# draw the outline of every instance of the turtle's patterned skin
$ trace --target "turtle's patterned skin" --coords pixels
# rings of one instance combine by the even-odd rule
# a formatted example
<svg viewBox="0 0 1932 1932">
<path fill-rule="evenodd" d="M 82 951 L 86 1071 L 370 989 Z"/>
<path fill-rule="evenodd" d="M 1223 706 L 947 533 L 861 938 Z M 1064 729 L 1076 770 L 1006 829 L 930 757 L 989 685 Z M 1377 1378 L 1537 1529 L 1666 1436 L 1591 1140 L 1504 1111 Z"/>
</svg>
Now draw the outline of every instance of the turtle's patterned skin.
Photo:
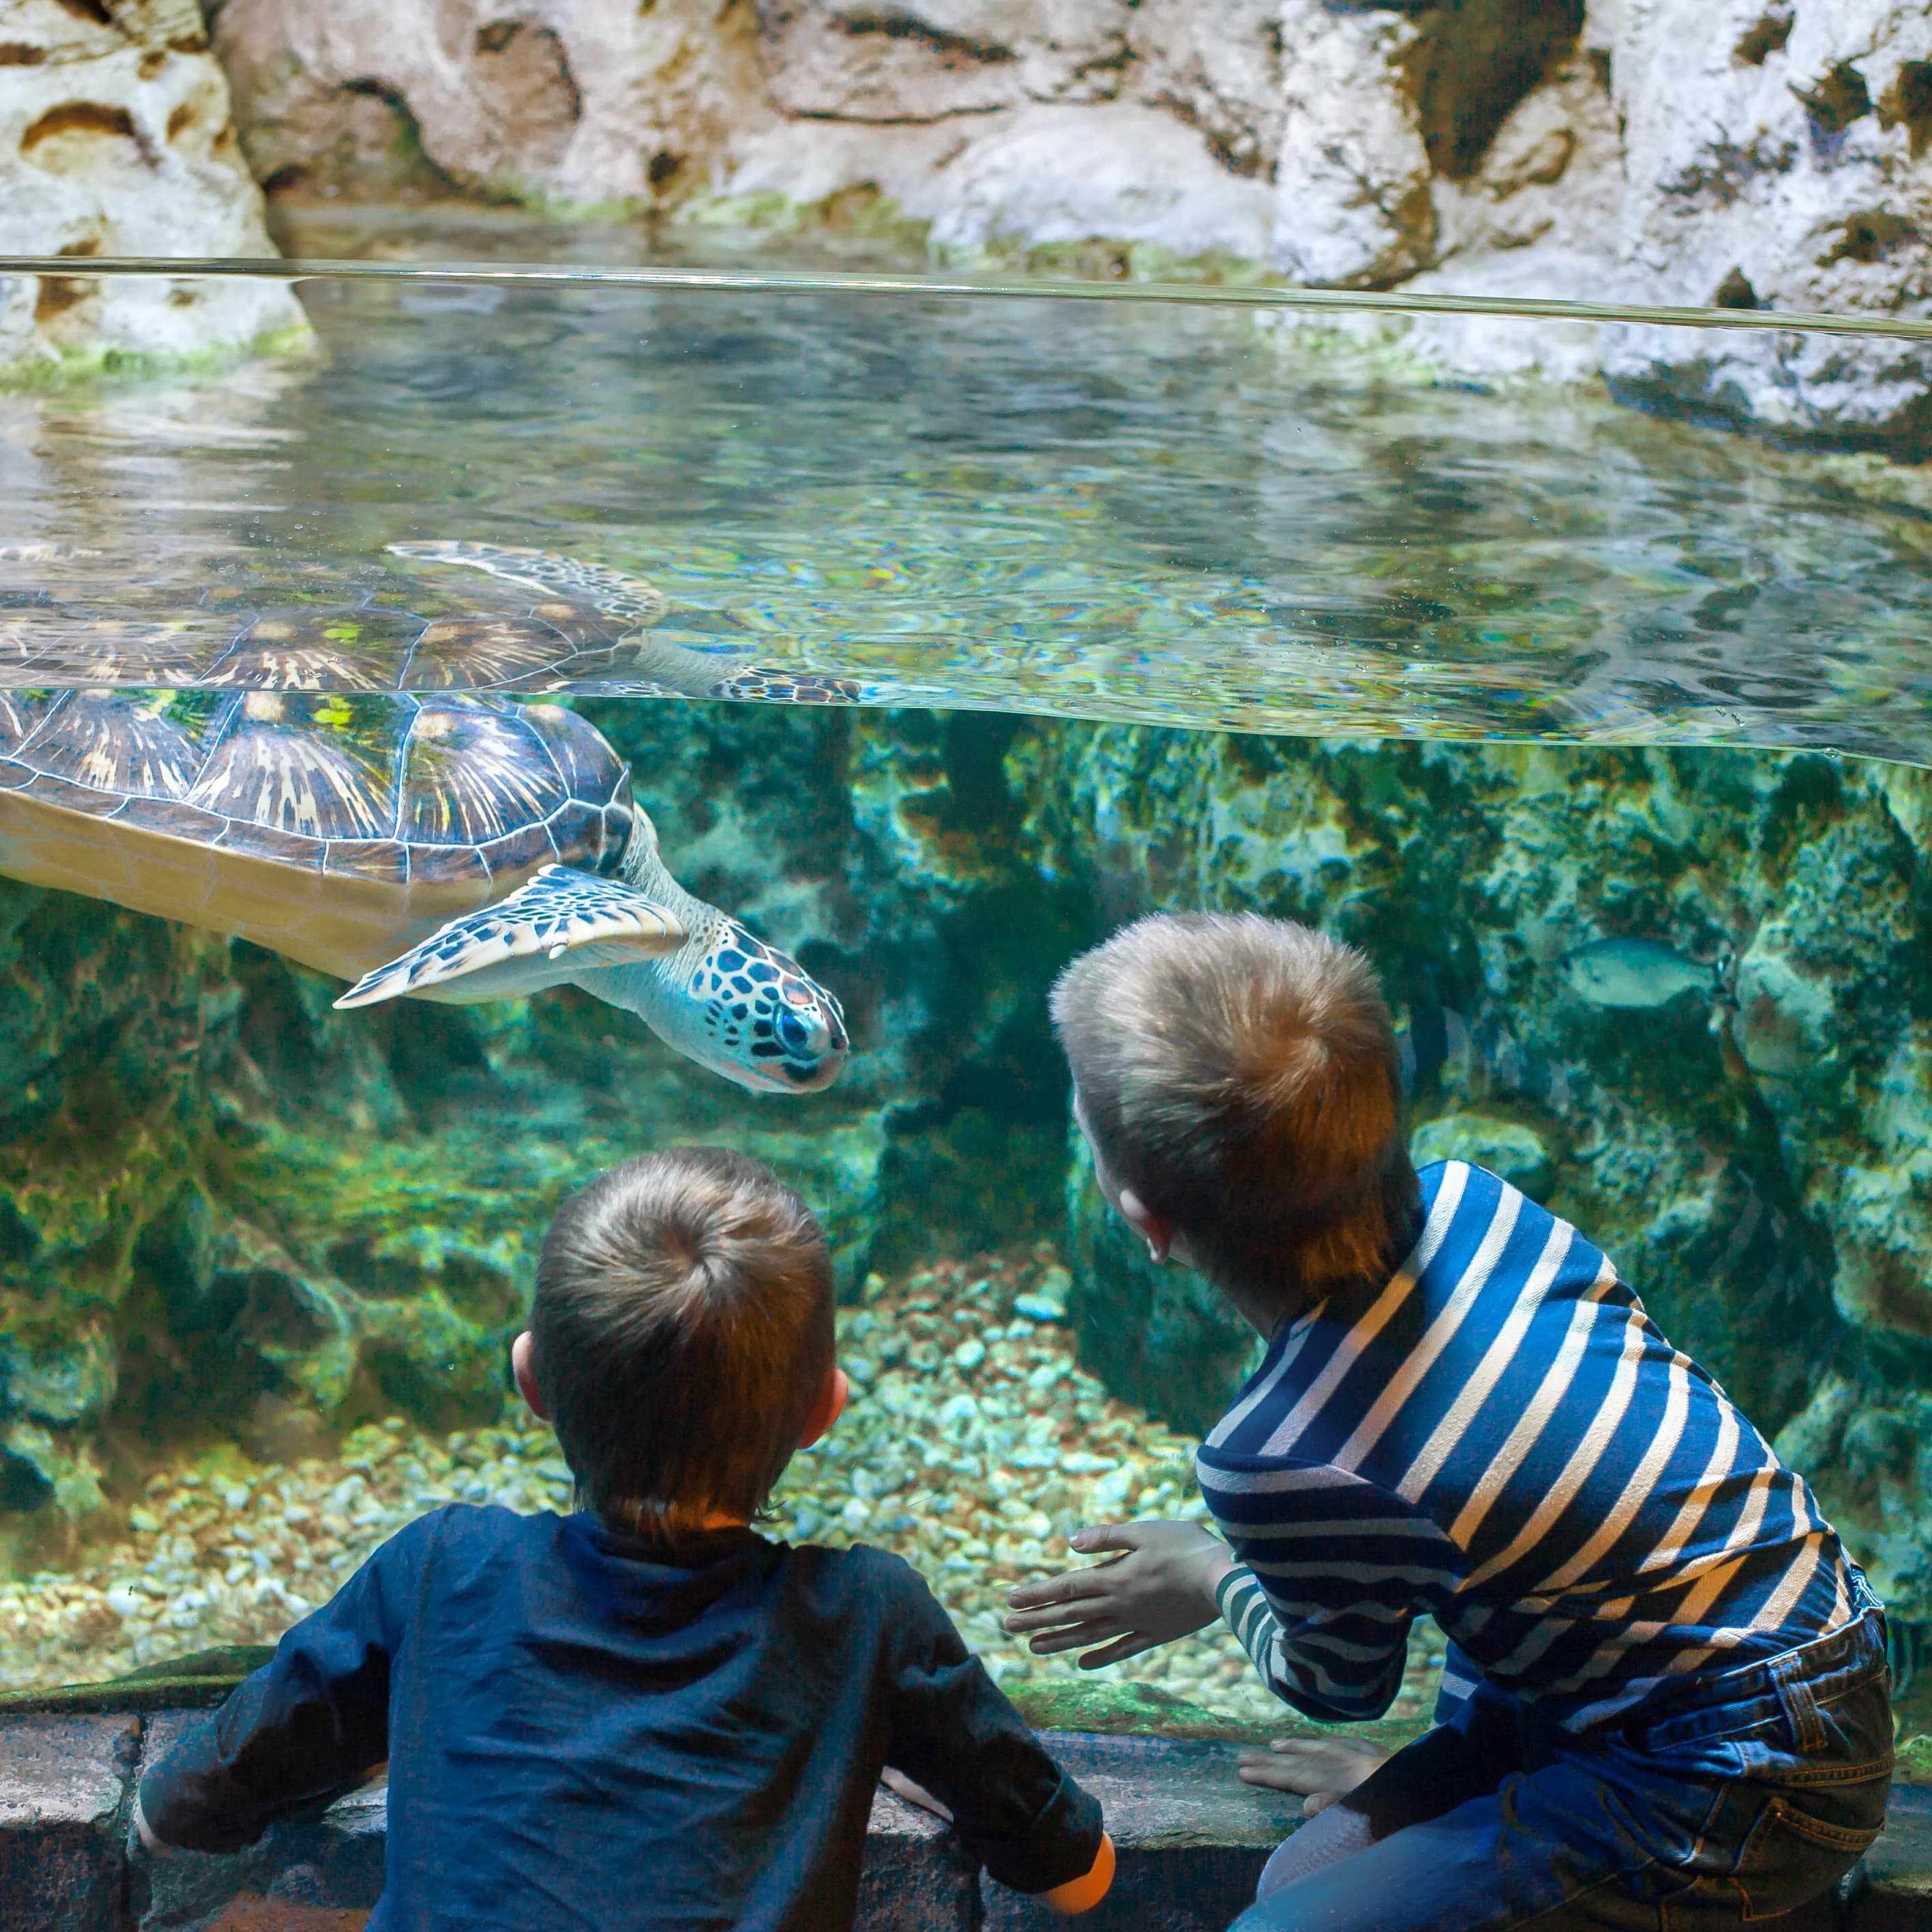
<svg viewBox="0 0 1932 1932">
<path fill-rule="evenodd" d="M 521 994 L 567 981 L 638 1013 L 671 1045 L 729 1078 L 762 1091 L 806 1091 L 836 1078 L 848 1048 L 837 1000 L 794 962 L 678 885 L 662 863 L 650 820 L 632 801 L 628 771 L 592 727 L 562 707 L 457 693 L 194 688 L 0 690 L 0 872 L 242 937 L 358 985 L 341 1004 L 360 1005 L 401 994 L 458 1001 Z M 650 609 L 651 586 L 576 566 L 578 584 L 634 612 Z M 530 554 L 502 553 L 523 568 Z"/>
<path fill-rule="evenodd" d="M 766 1064 L 794 1083 L 824 1051 L 813 1030 L 816 987 L 788 956 L 764 944 L 736 920 L 731 920 L 694 966 L 689 982 L 701 1026 L 717 1052 L 735 1058 L 741 1054 Z M 842 1056 L 846 1047 L 841 1016 L 833 1045 Z"/>
</svg>

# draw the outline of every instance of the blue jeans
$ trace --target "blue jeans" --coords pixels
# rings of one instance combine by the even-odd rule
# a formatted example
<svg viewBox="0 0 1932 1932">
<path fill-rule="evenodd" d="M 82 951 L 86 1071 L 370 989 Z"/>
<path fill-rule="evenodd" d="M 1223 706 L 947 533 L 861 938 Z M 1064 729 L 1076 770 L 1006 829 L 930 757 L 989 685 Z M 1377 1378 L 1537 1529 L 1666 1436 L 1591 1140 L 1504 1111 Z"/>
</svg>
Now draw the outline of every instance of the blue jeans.
<svg viewBox="0 0 1932 1932">
<path fill-rule="evenodd" d="M 1775 1916 L 1824 1894 L 1851 1868 L 1883 1826 L 1892 1775 L 1892 1736 L 1883 1618 L 1875 1606 L 1844 1630 L 1766 1662 L 1688 1681 L 1647 1702 L 1624 1724 L 1570 1735 L 1516 1701 L 1488 1692 L 1393 1758 L 1342 1802 L 1366 1819 L 1371 1843 L 1271 1892 L 1237 1921 L 1232 1932 L 1688 1932 Z"/>
</svg>

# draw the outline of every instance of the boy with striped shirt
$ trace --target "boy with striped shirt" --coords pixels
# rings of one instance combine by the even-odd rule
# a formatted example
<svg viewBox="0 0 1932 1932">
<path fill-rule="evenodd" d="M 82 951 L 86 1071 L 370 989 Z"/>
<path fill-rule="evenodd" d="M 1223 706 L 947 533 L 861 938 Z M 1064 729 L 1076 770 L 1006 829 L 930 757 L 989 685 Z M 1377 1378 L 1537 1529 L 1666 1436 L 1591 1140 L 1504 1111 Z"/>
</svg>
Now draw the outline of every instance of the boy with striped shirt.
<svg viewBox="0 0 1932 1932">
<path fill-rule="evenodd" d="M 1360 1721 L 1385 1712 L 1400 1685 L 1411 1622 L 1429 1613 L 1452 1642 L 1436 1728 L 1393 1758 L 1343 1739 L 1282 1744 L 1243 1767 L 1249 1780 L 1308 1793 L 1315 1819 L 1278 1852 L 1238 1932 L 1317 1924 L 1326 1932 L 1652 1928 L 1679 1932 L 1786 1911 L 1831 1888 L 1884 1822 L 1892 1738 L 1882 1610 L 1804 1486 L 1698 1366 L 1671 1347 L 1606 1257 L 1577 1232 L 1488 1172 L 1456 1162 L 1414 1172 L 1406 1155 L 1395 1040 L 1374 971 L 1361 955 L 1302 927 L 1256 916 L 1146 918 L 1070 965 L 1052 1006 L 1100 1184 L 1154 1257 L 1196 1267 L 1268 1340 L 1264 1361 L 1199 1452 L 1197 1474 L 1224 1542 L 1190 1523 L 1142 1523 L 1081 1532 L 1075 1547 L 1115 1559 L 1016 1590 L 1011 1622 L 1042 1654 L 1089 1646 L 1088 1666 L 1138 1653 L 1225 1616 L 1276 1694 L 1315 1719 Z"/>
</svg>

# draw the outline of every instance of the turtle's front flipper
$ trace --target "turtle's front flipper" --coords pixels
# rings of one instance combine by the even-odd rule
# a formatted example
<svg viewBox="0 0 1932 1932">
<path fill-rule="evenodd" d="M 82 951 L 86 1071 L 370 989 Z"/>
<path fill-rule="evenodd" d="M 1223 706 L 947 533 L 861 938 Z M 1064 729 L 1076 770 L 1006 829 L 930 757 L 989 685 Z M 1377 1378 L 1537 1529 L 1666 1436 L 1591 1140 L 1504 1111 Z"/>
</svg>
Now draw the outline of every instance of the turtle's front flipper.
<svg viewBox="0 0 1932 1932">
<path fill-rule="evenodd" d="M 408 994 L 436 994 L 433 990 L 460 982 L 440 997 L 465 1000 L 518 997 L 573 980 L 586 969 L 633 964 L 676 951 L 688 936 L 678 915 L 624 883 L 552 864 L 500 902 L 450 922 L 410 951 L 368 974 L 334 1004 L 339 1008 L 358 1007 Z"/>
</svg>

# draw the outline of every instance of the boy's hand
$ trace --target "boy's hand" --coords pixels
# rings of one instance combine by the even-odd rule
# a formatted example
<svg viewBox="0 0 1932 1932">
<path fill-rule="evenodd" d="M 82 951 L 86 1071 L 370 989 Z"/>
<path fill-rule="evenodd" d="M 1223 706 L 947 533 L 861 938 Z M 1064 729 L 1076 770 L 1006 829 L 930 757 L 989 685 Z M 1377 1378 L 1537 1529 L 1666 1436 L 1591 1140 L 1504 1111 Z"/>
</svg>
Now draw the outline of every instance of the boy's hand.
<svg viewBox="0 0 1932 1932">
<path fill-rule="evenodd" d="M 1238 1762 L 1238 1774 L 1244 1782 L 1305 1796 L 1304 1814 L 1312 1817 L 1366 1780 L 1390 1754 L 1368 1740 L 1342 1736 L 1275 1739 L 1265 1751 L 1244 1751 Z"/>
<path fill-rule="evenodd" d="M 1093 1669 L 1133 1656 L 1204 1628 L 1217 1617 L 1215 1589 L 1235 1562 L 1226 1546 L 1199 1526 L 1184 1522 L 1149 1521 L 1081 1529 L 1069 1540 L 1076 1553 L 1122 1552 L 1109 1562 L 1018 1586 L 1010 1594 L 1006 1630 L 1013 1635 L 1033 1633 L 1028 1648 L 1040 1656 L 1098 1645 L 1078 1660 L 1082 1669 Z"/>
</svg>

